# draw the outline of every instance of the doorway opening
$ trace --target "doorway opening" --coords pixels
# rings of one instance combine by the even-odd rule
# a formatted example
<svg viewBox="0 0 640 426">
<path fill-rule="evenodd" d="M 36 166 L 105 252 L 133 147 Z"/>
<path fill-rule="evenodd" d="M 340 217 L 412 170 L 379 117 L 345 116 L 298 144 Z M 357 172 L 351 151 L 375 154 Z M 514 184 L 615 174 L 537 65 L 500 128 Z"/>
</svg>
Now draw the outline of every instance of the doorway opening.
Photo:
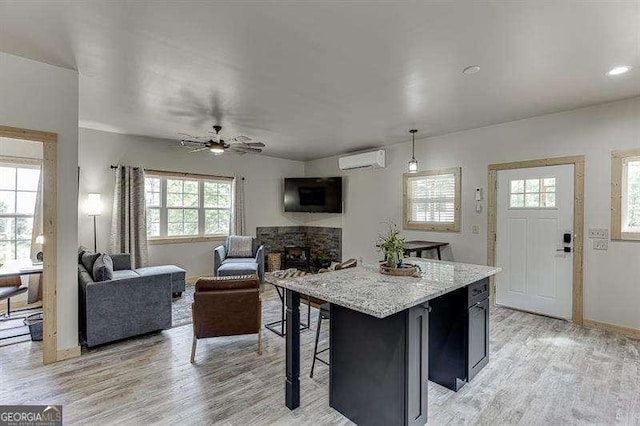
<svg viewBox="0 0 640 426">
<path fill-rule="evenodd" d="M 27 287 L 27 297 L 20 301 L 19 293 L 17 302 L 27 309 L 41 307 L 43 320 L 41 324 L 43 363 L 48 364 L 58 360 L 57 347 L 57 196 L 56 149 L 57 135 L 53 133 L 0 126 L 0 137 L 7 151 L 11 145 L 15 151 L 0 159 L 0 181 L 0 222 L 0 241 L 0 256 L 4 256 L 3 265 L 0 269 L 0 277 L 13 285 L 13 280 Z M 38 154 L 24 152 L 34 151 L 34 144 L 40 145 Z"/>
<path fill-rule="evenodd" d="M 510 274 L 515 283 L 510 292 L 500 287 L 502 301 L 522 310 L 522 303 L 530 303 L 539 313 L 568 318 L 580 326 L 583 322 L 583 275 L 582 271 L 584 227 L 584 156 L 573 156 L 488 165 L 488 208 L 487 261 L 489 265 L 496 265 L 498 257 L 498 241 L 504 243 L 500 250 L 503 262 L 509 251 L 504 245 L 515 244 L 520 246 L 515 252 L 519 255 L 512 264 L 517 274 Z M 563 191 L 565 212 L 562 218 L 557 217 L 555 185 L 551 185 L 554 173 L 566 173 L 571 169 L 551 168 L 565 165 L 573 165 L 571 191 Z M 549 276 L 545 277 L 534 268 L 544 268 L 543 273 L 553 268 L 554 274 L 566 266 L 569 261 L 569 276 L 563 280 L 572 282 L 570 294 L 549 285 Z M 563 297 L 570 299 L 570 313 L 553 304 L 550 295 L 556 295 L 557 290 L 565 292 Z M 538 281 L 546 279 L 546 288 L 525 289 L 528 273 Z M 496 305 L 496 279 L 492 278 L 491 304 Z M 539 254 L 530 255 L 531 248 L 540 247 L 549 245 Z M 502 191 L 498 191 L 499 177 L 502 182 Z M 503 213 L 498 223 L 499 207 Z M 532 233 L 536 233 L 533 238 L 527 239 Z M 545 171 L 549 176 L 537 172 Z M 509 233 L 510 223 L 514 225 Z M 571 223 L 566 223 L 569 215 Z M 565 299 L 564 309 L 568 306 Z M 512 211 L 511 218 L 507 213 Z M 541 214 L 545 209 L 547 214 Z"/>
</svg>

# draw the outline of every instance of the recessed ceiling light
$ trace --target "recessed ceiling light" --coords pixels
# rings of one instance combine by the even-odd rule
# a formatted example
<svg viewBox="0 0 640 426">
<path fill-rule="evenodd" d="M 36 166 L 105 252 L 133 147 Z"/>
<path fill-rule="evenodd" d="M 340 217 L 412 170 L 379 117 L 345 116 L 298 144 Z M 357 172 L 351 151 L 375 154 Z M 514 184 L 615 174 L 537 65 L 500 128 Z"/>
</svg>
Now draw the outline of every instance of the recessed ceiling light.
<svg viewBox="0 0 640 426">
<path fill-rule="evenodd" d="M 617 66 L 610 69 L 607 73 L 607 75 L 611 76 L 615 76 L 620 75 L 626 73 L 631 70 L 631 66 Z"/>
<path fill-rule="evenodd" d="M 478 73 L 480 70 L 480 66 L 474 65 L 473 66 L 469 66 L 464 69 L 463 72 L 465 74 L 469 75 Z"/>
</svg>

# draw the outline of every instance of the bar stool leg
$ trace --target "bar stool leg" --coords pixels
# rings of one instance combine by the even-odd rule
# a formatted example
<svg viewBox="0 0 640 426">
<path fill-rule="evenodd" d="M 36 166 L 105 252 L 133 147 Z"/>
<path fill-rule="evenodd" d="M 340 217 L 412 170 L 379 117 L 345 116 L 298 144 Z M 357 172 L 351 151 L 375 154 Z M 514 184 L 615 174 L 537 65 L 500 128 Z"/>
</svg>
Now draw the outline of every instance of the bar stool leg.
<svg viewBox="0 0 640 426">
<path fill-rule="evenodd" d="M 314 368 L 317 356 L 317 352 L 319 340 L 321 326 L 322 318 L 322 313 L 319 311 L 318 323 L 317 326 L 315 342 L 314 349 L 314 353 L 313 357 L 311 370 L 310 374 L 310 378 L 313 378 Z"/>
</svg>

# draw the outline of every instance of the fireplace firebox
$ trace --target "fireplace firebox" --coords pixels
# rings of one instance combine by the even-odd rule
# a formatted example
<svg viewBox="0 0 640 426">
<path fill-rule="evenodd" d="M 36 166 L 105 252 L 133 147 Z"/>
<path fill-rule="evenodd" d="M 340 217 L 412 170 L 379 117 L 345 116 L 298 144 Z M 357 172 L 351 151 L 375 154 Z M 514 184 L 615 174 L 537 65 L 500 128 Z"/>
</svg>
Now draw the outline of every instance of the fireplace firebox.
<svg viewBox="0 0 640 426">
<path fill-rule="evenodd" d="M 307 246 L 284 246 L 284 265 L 285 269 L 294 268 L 308 272 L 310 272 L 310 253 L 311 249 Z"/>
</svg>

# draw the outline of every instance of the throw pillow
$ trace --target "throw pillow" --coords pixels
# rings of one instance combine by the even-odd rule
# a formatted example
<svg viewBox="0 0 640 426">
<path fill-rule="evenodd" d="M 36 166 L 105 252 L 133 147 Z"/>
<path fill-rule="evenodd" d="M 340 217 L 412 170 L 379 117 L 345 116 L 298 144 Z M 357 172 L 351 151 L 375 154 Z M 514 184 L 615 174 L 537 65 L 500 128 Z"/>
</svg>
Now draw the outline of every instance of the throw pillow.
<svg viewBox="0 0 640 426">
<path fill-rule="evenodd" d="M 107 281 L 113 279 L 113 262 L 111 257 L 106 254 L 101 254 L 95 261 L 93 265 L 93 280 L 97 282 L 102 281 Z"/>
<path fill-rule="evenodd" d="M 90 251 L 86 248 L 82 246 L 79 246 L 78 251 L 78 264 L 81 264 L 82 262 L 82 256 L 85 252 L 89 252 Z"/>
<path fill-rule="evenodd" d="M 228 252 L 227 257 L 249 258 L 253 257 L 253 238 L 246 236 L 229 236 L 228 239 Z"/>
<path fill-rule="evenodd" d="M 83 265 L 89 273 L 92 273 L 94 263 L 96 260 L 100 255 L 100 253 L 83 252 L 82 257 L 82 263 Z"/>
</svg>

